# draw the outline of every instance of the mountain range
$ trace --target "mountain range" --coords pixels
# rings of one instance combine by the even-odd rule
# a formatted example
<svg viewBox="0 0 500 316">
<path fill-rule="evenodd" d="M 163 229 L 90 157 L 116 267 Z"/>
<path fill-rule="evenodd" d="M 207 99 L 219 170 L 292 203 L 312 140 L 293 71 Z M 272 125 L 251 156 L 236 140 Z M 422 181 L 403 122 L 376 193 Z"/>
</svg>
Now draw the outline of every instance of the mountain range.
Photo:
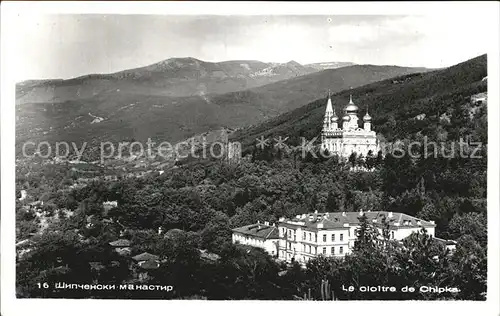
<svg viewBox="0 0 500 316">
<path fill-rule="evenodd" d="M 80 143 L 87 141 L 97 142 L 108 141 L 116 142 L 131 140 L 145 141 L 149 138 L 154 140 L 176 142 L 212 130 L 223 128 L 240 128 L 255 125 L 325 96 L 329 89 L 332 93 L 403 75 L 428 71 L 428 69 L 391 66 L 355 65 L 323 70 L 317 70 L 322 67 L 337 67 L 337 63 L 326 63 L 322 66 L 305 66 L 293 61 L 281 64 L 273 64 L 256 61 L 230 61 L 218 63 L 210 63 L 191 58 L 177 58 L 166 60 L 149 66 L 102 75 L 94 74 L 67 80 L 24 81 L 16 86 L 16 134 L 18 145 L 25 141 L 62 141 Z"/>
<path fill-rule="evenodd" d="M 189 57 L 187 58 L 172 58 L 150 65 L 109 74 L 91 74 L 67 80 L 34 80 L 22 82 L 17 85 L 17 103 L 63 102 L 68 100 L 83 99 L 96 96 L 101 96 L 118 92 L 133 94 L 177 97 L 198 95 L 211 93 L 216 94 L 247 89 L 315 72 L 323 68 L 304 66 L 294 61 L 283 63 L 266 63 L 258 61 L 248 60 L 228 61 L 216 63 L 203 61 Z"/>
<path fill-rule="evenodd" d="M 55 103 L 84 98 L 120 91 L 139 94 L 167 96 L 187 96 L 210 93 L 215 94 L 247 89 L 327 69 L 333 69 L 355 65 L 349 62 L 329 62 L 308 64 L 304 66 L 294 61 L 290 61 L 286 63 L 268 63 L 251 60 L 238 60 L 215 63 L 202 61 L 194 58 L 172 58 L 148 66 L 126 70 L 110 74 L 92 74 L 66 80 L 59 79 L 47 80 L 29 80 L 18 83 L 16 87 L 17 104 L 28 103 L 55 102 Z"/>
</svg>

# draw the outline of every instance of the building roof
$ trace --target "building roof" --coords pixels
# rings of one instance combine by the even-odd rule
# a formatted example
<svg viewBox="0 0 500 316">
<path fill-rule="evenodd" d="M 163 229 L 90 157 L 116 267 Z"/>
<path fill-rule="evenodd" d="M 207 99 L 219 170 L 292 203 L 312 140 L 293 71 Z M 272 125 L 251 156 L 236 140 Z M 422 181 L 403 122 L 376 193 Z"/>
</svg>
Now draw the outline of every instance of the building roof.
<svg viewBox="0 0 500 316">
<path fill-rule="evenodd" d="M 216 261 L 220 259 L 220 256 L 214 253 L 209 252 L 206 250 L 200 250 L 200 257 L 203 259 L 211 261 Z"/>
<path fill-rule="evenodd" d="M 129 240 L 125 239 L 120 239 L 109 243 L 111 246 L 116 247 L 129 247 L 131 244 Z"/>
<path fill-rule="evenodd" d="M 32 244 L 31 240 L 27 239 L 23 239 L 25 240 L 20 241 L 14 245 L 17 247 L 20 247 L 30 245 Z"/>
<path fill-rule="evenodd" d="M 69 272 L 70 270 L 71 269 L 66 266 L 60 265 L 62 266 L 55 267 L 54 269 L 56 272 L 64 274 Z"/>
<path fill-rule="evenodd" d="M 131 248 L 129 247 L 116 247 L 118 248 L 114 249 L 119 255 L 124 256 L 129 256 L 131 253 Z"/>
<path fill-rule="evenodd" d="M 246 235 L 260 238 L 265 239 L 278 239 L 279 235 L 277 227 L 258 223 L 257 224 L 253 224 L 240 227 L 232 229 L 232 231 Z"/>
<path fill-rule="evenodd" d="M 312 213 L 299 215 L 295 218 L 291 219 L 281 218 L 279 225 L 294 227 L 299 226 L 315 229 L 331 229 L 359 225 L 360 212 L 335 212 L 333 213 Z M 367 218 L 368 222 L 380 227 L 382 224 L 382 219 L 385 217 L 391 228 L 410 228 L 423 227 L 428 228 L 437 226 L 432 222 L 423 220 L 403 213 L 382 211 L 368 211 L 363 213 Z"/>
<path fill-rule="evenodd" d="M 141 262 L 139 265 L 141 268 L 146 269 L 157 269 L 160 265 L 158 261 L 154 260 L 146 260 L 148 261 Z"/>
<path fill-rule="evenodd" d="M 434 240 L 435 240 L 440 243 L 444 244 L 445 246 L 449 246 L 456 245 L 457 243 L 456 241 L 452 240 L 446 240 L 441 238 L 435 237 L 434 236 Z"/>
<path fill-rule="evenodd" d="M 142 253 L 131 258 L 134 259 L 132 260 L 139 261 L 158 260 L 159 258 L 158 256 L 148 253 L 149 252 L 146 252 Z"/>
</svg>

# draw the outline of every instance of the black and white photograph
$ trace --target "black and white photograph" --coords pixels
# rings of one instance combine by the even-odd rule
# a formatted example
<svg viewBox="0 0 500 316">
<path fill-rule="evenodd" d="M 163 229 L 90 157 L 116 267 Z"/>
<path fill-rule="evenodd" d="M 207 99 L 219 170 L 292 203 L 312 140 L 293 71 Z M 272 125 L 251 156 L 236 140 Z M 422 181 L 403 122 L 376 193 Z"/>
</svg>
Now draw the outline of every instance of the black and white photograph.
<svg viewBox="0 0 500 316">
<path fill-rule="evenodd" d="M 305 3 L 277 2 L 271 4 L 233 3 L 230 9 L 222 3 L 144 3 L 117 3 L 87 11 L 84 3 L 65 6 L 71 10 L 57 12 L 57 2 L 48 10 L 31 11 L 20 5 L 2 13 L 2 72 L 12 85 L 2 84 L 2 274 L 2 298 L 22 304 L 32 301 L 58 302 L 129 301 L 193 301 L 288 301 L 290 305 L 271 312 L 292 313 L 296 305 L 323 311 L 327 302 L 335 309 L 346 301 L 456 301 L 480 304 L 496 315 L 491 303 L 498 300 L 498 47 L 499 3 L 403 4 L 372 4 L 367 11 L 365 4 Z"/>
</svg>

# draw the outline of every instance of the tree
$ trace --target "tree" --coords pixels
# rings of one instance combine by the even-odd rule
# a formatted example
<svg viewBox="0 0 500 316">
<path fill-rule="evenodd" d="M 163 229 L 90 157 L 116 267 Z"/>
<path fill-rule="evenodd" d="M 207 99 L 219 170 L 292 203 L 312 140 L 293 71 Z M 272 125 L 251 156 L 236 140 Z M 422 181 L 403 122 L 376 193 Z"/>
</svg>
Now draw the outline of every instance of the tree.
<svg viewBox="0 0 500 316">
<path fill-rule="evenodd" d="M 375 159 L 375 167 L 378 167 L 382 165 L 384 158 L 383 153 L 380 149 L 377 153 L 377 155 Z"/>
<path fill-rule="evenodd" d="M 352 166 L 355 166 L 357 161 L 357 156 L 356 152 L 355 152 L 351 153 L 351 154 L 348 159 L 349 163 L 351 163 Z"/>
<path fill-rule="evenodd" d="M 367 168 L 370 170 L 375 167 L 376 163 L 376 158 L 373 154 L 372 150 L 369 150 L 368 155 L 367 153 L 366 161 L 365 163 Z"/>
<path fill-rule="evenodd" d="M 449 252 L 443 245 L 437 242 L 423 227 L 418 233 L 413 233 L 408 237 L 403 240 L 403 245 L 398 250 L 395 255 L 395 263 L 398 268 L 398 280 L 403 284 L 412 284 L 416 289 L 431 284 L 439 287 L 454 286 L 453 282 L 449 275 L 449 265 L 450 261 Z M 433 299 L 451 297 L 457 294 L 449 293 L 418 292 L 420 293 L 411 295 L 411 299 Z"/>
<path fill-rule="evenodd" d="M 318 196 L 316 192 L 314 192 L 311 197 L 310 199 L 309 210 L 311 212 L 313 212 L 317 210 L 318 200 Z"/>
<path fill-rule="evenodd" d="M 206 226 L 201 232 L 201 246 L 202 248 L 212 252 L 219 253 L 226 243 L 231 242 L 231 237 L 230 220 L 228 216 L 221 212 L 217 212 L 212 219 L 208 222 Z"/>
<path fill-rule="evenodd" d="M 280 269 L 278 265 L 263 249 L 242 245 L 229 245 L 221 254 L 220 264 L 218 266 L 216 275 L 210 278 L 210 283 L 217 286 L 211 291 L 211 295 L 217 299 L 223 298 L 230 299 L 283 299 L 284 297 L 279 285 L 278 273 Z"/>
<path fill-rule="evenodd" d="M 450 238 L 455 239 L 455 240 L 462 236 L 467 235 L 471 236 L 477 242 L 484 248 L 487 244 L 487 224 L 485 216 L 483 214 L 473 213 L 467 213 L 462 215 L 455 214 L 449 223 L 449 230 Z"/>
<path fill-rule="evenodd" d="M 487 262 L 486 249 L 479 244 L 471 235 L 464 235 L 457 240 L 457 248 L 452 258 L 452 265 L 449 273 L 453 279 L 453 284 L 460 289 L 458 296 L 459 299 L 470 300 L 486 300 L 487 280 Z"/>
<path fill-rule="evenodd" d="M 340 206 L 338 196 L 338 194 L 335 194 L 331 189 L 328 193 L 326 204 L 326 211 L 329 212 L 336 212 L 338 211 Z"/>
<path fill-rule="evenodd" d="M 359 222 L 359 227 L 355 230 L 356 238 L 354 245 L 354 251 L 359 252 L 369 251 L 374 249 L 378 235 L 377 231 L 368 221 L 365 213 L 358 218 Z"/>
<path fill-rule="evenodd" d="M 356 163 L 356 165 L 361 167 L 365 167 L 366 165 L 365 157 L 361 154 L 360 155 L 356 157 L 355 165 Z"/>
</svg>

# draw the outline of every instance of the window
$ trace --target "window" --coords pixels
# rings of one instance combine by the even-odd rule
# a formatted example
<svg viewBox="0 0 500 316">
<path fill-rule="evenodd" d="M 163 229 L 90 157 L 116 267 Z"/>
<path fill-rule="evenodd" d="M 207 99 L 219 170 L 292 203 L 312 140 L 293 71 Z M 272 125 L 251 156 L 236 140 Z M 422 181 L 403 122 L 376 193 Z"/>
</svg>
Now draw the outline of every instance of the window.
<svg viewBox="0 0 500 316">
<path fill-rule="evenodd" d="M 340 241 L 343 241 L 343 234 L 340 234 Z"/>
<path fill-rule="evenodd" d="M 331 253 L 332 255 L 336 252 L 334 252 L 334 247 L 331 247 Z"/>
<path fill-rule="evenodd" d="M 308 245 L 308 252 L 311 253 L 311 246 Z"/>
<path fill-rule="evenodd" d="M 306 240 L 306 232 L 303 232 L 303 240 Z"/>
<path fill-rule="evenodd" d="M 318 254 L 317 249 L 317 247 L 315 247 L 315 254 Z"/>
<path fill-rule="evenodd" d="M 323 247 L 323 254 L 326 255 L 326 247 Z"/>
<path fill-rule="evenodd" d="M 315 242 L 317 242 L 317 233 L 315 233 Z"/>
<path fill-rule="evenodd" d="M 394 235 L 394 231 L 392 231 L 391 234 L 391 238 L 394 239 L 395 238 Z"/>
<path fill-rule="evenodd" d="M 332 242 L 335 242 L 335 234 L 332 234 L 331 239 Z"/>
<path fill-rule="evenodd" d="M 342 254 L 343 254 L 343 247 L 341 247 L 343 246 L 339 247 L 339 253 Z"/>
<path fill-rule="evenodd" d="M 350 230 L 348 230 L 348 237 L 350 237 Z"/>
<path fill-rule="evenodd" d="M 309 233 L 309 241 L 312 241 L 312 233 Z"/>
<path fill-rule="evenodd" d="M 327 242 L 326 241 L 327 236 L 325 235 L 327 234 L 323 235 L 323 242 Z"/>
<path fill-rule="evenodd" d="M 294 229 L 293 234 L 293 239 L 295 242 L 296 238 L 296 232 Z"/>
<path fill-rule="evenodd" d="M 288 244 L 287 249 L 291 249 L 291 244 L 289 241 Z"/>
</svg>

